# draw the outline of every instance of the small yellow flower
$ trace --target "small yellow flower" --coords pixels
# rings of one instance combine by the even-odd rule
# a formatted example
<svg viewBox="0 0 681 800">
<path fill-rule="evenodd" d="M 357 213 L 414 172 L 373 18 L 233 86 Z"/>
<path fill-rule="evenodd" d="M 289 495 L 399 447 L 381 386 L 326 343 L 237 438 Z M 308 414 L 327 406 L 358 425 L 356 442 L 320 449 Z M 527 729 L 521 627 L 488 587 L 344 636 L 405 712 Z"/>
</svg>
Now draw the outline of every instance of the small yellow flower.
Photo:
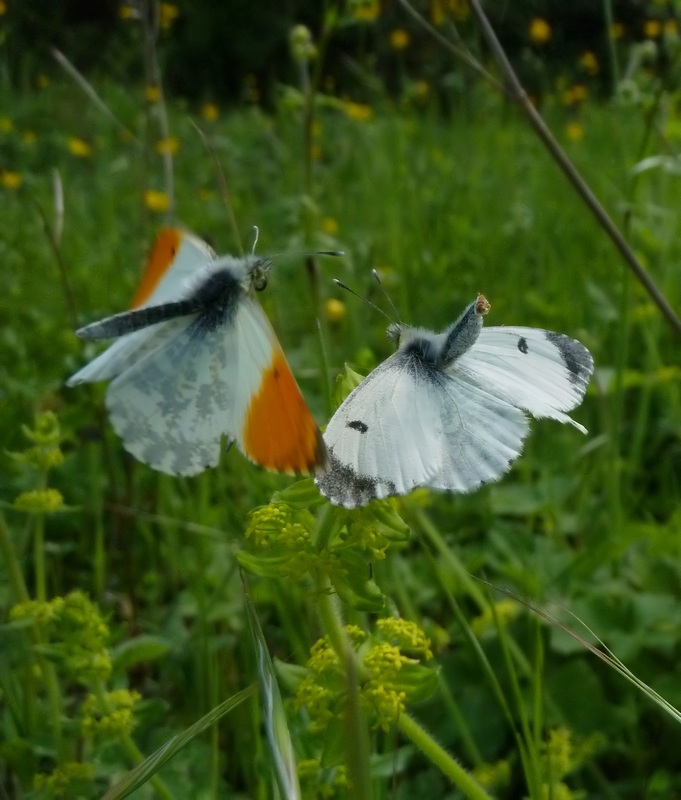
<svg viewBox="0 0 681 800">
<path fill-rule="evenodd" d="M 324 233 L 332 237 L 336 236 L 339 230 L 339 226 L 337 221 L 335 218 L 326 216 L 322 219 L 321 226 Z"/>
<path fill-rule="evenodd" d="M 579 63 L 582 70 L 592 76 L 598 74 L 600 67 L 597 57 L 592 51 L 586 51 L 579 57 Z"/>
<path fill-rule="evenodd" d="M 70 153 L 75 156 L 81 158 L 86 158 L 90 156 L 92 152 L 91 146 L 85 140 L 75 137 L 70 137 L 67 141 L 67 146 Z"/>
<path fill-rule="evenodd" d="M 4 188 L 14 190 L 18 189 L 21 186 L 23 179 L 20 173 L 6 170 L 1 172 L 0 173 L 0 183 Z"/>
<path fill-rule="evenodd" d="M 532 19 L 529 27 L 528 34 L 530 41 L 537 45 L 544 45 L 551 39 L 552 33 L 551 28 L 548 22 L 542 18 L 536 17 Z"/>
<path fill-rule="evenodd" d="M 8 133 L 12 131 L 14 127 L 13 123 L 11 119 L 7 117 L 0 117 L 0 133 Z"/>
<path fill-rule="evenodd" d="M 7 11 L 7 5 L 5 1 L 4 0 L 0 0 L 0 16 L 5 15 Z"/>
<path fill-rule="evenodd" d="M 403 29 L 395 29 L 390 33 L 389 42 L 391 47 L 396 50 L 402 50 L 407 48 L 410 43 L 410 37 L 408 32 Z"/>
<path fill-rule="evenodd" d="M 32 144 L 36 143 L 37 139 L 37 134 L 32 130 L 28 129 L 22 132 L 21 137 L 22 141 L 26 144 Z"/>
<path fill-rule="evenodd" d="M 343 106 L 345 111 L 350 118 L 359 121 L 366 121 L 372 117 L 373 113 L 372 108 L 366 104 L 357 103 L 350 101 L 346 101 Z"/>
<path fill-rule="evenodd" d="M 169 29 L 172 24 L 179 15 L 179 10 L 176 5 L 169 3 L 161 3 L 159 11 L 159 24 L 161 29 L 165 30 Z"/>
<path fill-rule="evenodd" d="M 368 22 L 372 22 L 376 20 L 380 13 L 380 6 L 378 0 L 349 0 L 348 5 L 348 10 L 352 18 L 359 21 Z"/>
<path fill-rule="evenodd" d="M 432 0 L 429 13 L 431 21 L 434 25 L 438 26 L 442 24 L 448 15 L 452 16 L 454 20 L 460 22 L 466 20 L 470 15 L 470 8 L 468 0 Z"/>
<path fill-rule="evenodd" d="M 50 81 L 47 75 L 41 73 L 37 75 L 36 80 L 36 84 L 39 89 L 45 89 L 49 85 Z"/>
<path fill-rule="evenodd" d="M 153 190 L 146 190 L 144 194 L 144 204 L 149 210 L 160 213 L 166 212 L 169 208 L 170 203 L 168 195 L 164 192 Z"/>
<path fill-rule="evenodd" d="M 179 140 L 175 137 L 171 137 L 157 141 L 155 146 L 156 152 L 162 155 L 166 155 L 168 154 L 173 155 L 177 153 L 179 149 Z"/>
<path fill-rule="evenodd" d="M 575 84 L 564 91 L 562 97 L 563 103 L 566 105 L 576 105 L 584 101 L 588 95 L 588 89 L 582 84 Z"/>
<path fill-rule="evenodd" d="M 161 95 L 160 88 L 155 85 L 149 85 L 145 87 L 145 98 L 148 103 L 153 104 L 159 102 Z"/>
<path fill-rule="evenodd" d="M 651 39 L 660 37 L 662 33 L 663 29 L 661 21 L 655 19 L 651 19 L 645 21 L 643 29 L 644 35 L 647 38 Z"/>
<path fill-rule="evenodd" d="M 139 18 L 139 14 L 137 9 L 132 5 L 128 3 L 123 3 L 119 8 L 118 12 L 119 18 L 124 20 L 137 19 Z"/>
<path fill-rule="evenodd" d="M 679 31 L 679 27 L 678 23 L 676 19 L 666 19 L 663 27 L 665 36 L 672 37 L 678 36 Z"/>
<path fill-rule="evenodd" d="M 584 130 L 583 126 L 580 122 L 574 121 L 569 123 L 566 127 L 566 135 L 569 140 L 574 142 L 578 142 L 582 140 L 584 135 Z"/>
<path fill-rule="evenodd" d="M 219 117 L 220 112 L 218 107 L 215 103 L 207 102 L 202 105 L 201 110 L 201 115 L 203 119 L 209 122 L 215 122 Z"/>
<path fill-rule="evenodd" d="M 625 27 L 623 23 L 619 22 L 613 22 L 610 28 L 610 35 L 612 39 L 621 39 L 624 35 L 625 31 Z"/>
<path fill-rule="evenodd" d="M 333 324 L 338 324 L 346 317 L 346 305 L 341 301 L 335 298 L 328 298 L 325 303 L 325 310 L 327 319 Z"/>
</svg>

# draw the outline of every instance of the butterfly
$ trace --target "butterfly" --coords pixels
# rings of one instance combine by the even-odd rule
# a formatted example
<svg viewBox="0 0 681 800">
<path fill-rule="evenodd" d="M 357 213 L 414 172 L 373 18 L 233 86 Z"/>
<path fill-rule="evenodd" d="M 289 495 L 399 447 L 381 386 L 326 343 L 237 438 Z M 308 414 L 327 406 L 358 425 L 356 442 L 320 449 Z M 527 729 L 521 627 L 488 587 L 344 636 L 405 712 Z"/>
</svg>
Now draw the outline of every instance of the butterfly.
<svg viewBox="0 0 681 800">
<path fill-rule="evenodd" d="M 267 469 L 293 474 L 313 472 L 324 468 L 326 453 L 321 434 L 305 402 L 270 323 L 251 292 L 264 290 L 271 264 L 267 258 L 218 256 L 205 242 L 190 234 L 175 228 L 162 230 L 158 235 L 132 309 L 80 328 L 76 333 L 81 339 L 96 340 L 119 337 L 110 347 L 66 381 L 69 386 L 112 378 L 106 394 L 106 404 L 112 425 L 130 454 L 157 470 L 174 475 L 191 475 L 218 464 L 222 434 L 252 461 Z"/>
<path fill-rule="evenodd" d="M 388 335 L 399 347 L 354 389 L 335 412 L 324 433 L 329 459 L 327 471 L 314 479 L 320 492 L 334 504 L 354 509 L 375 499 L 406 494 L 418 487 L 458 493 L 468 492 L 499 478 L 519 455 L 530 426 L 525 411 L 538 418 L 551 418 L 574 426 L 585 434 L 587 430 L 565 413 L 581 403 L 593 369 L 593 357 L 580 342 L 558 333 L 527 327 L 483 327 L 483 318 L 491 307 L 485 296 L 479 295 L 447 329 L 440 333 L 396 323 L 388 329 Z"/>
</svg>

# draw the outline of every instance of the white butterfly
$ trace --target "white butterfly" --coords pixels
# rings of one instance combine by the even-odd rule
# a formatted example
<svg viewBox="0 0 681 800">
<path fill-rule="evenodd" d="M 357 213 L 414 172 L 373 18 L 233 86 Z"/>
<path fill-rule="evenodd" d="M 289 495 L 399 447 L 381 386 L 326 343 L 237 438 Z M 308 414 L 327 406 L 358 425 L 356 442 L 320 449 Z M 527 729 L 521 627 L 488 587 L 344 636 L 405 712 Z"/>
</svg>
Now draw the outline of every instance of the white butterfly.
<svg viewBox="0 0 681 800">
<path fill-rule="evenodd" d="M 337 410 L 323 435 L 330 455 L 327 471 L 314 479 L 321 493 L 334 504 L 354 509 L 374 499 L 406 494 L 418 487 L 464 493 L 499 478 L 519 455 L 530 426 L 525 411 L 538 418 L 545 417 L 572 424 L 585 434 L 587 430 L 564 413 L 580 404 L 594 367 L 591 354 L 581 343 L 561 334 L 527 327 L 482 327 L 483 317 L 491 308 L 486 298 L 480 294 L 442 334 L 400 324 L 389 327 L 388 335 L 399 343 L 398 351 L 382 363 L 354 389 Z"/>
<path fill-rule="evenodd" d="M 176 229 L 166 229 L 159 234 L 136 300 L 139 308 L 112 316 L 78 330 L 77 335 L 85 339 L 121 338 L 68 380 L 67 385 L 113 378 L 105 396 L 111 422 L 129 452 L 155 469 L 175 475 L 191 475 L 218 464 L 222 434 L 234 442 L 249 459 L 268 469 L 290 473 L 310 472 L 323 467 L 327 457 L 321 435 L 302 396 L 271 325 L 250 293 L 265 288 L 270 261 L 261 257 L 218 257 L 203 241 Z"/>
</svg>

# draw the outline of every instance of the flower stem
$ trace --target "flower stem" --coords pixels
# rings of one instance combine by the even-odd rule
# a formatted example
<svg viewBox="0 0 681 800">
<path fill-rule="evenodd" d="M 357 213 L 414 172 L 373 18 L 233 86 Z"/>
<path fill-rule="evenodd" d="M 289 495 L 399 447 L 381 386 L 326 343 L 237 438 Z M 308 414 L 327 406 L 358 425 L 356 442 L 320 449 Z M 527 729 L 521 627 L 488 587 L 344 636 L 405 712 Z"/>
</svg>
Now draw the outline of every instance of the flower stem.
<svg viewBox="0 0 681 800">
<path fill-rule="evenodd" d="M 421 750 L 440 771 L 463 793 L 465 797 L 474 800 L 492 800 L 490 796 L 450 754 L 445 751 L 424 729 L 407 714 L 403 713 L 399 715 L 398 727 L 402 734 Z"/>
</svg>

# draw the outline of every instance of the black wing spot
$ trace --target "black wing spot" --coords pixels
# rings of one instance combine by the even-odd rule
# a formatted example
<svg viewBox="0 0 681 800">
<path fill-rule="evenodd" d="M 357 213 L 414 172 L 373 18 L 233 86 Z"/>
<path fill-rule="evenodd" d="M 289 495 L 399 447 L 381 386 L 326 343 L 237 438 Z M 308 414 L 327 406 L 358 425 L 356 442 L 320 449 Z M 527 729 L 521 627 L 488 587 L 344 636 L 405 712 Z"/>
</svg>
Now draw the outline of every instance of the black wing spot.
<svg viewBox="0 0 681 800">
<path fill-rule="evenodd" d="M 526 354 L 528 353 L 528 345 L 527 340 L 523 337 L 518 338 L 517 347 L 521 353 Z"/>
<path fill-rule="evenodd" d="M 367 432 L 368 428 L 367 424 L 359 420 L 354 420 L 347 423 L 345 427 L 351 428 L 358 431 L 363 434 Z"/>
</svg>

